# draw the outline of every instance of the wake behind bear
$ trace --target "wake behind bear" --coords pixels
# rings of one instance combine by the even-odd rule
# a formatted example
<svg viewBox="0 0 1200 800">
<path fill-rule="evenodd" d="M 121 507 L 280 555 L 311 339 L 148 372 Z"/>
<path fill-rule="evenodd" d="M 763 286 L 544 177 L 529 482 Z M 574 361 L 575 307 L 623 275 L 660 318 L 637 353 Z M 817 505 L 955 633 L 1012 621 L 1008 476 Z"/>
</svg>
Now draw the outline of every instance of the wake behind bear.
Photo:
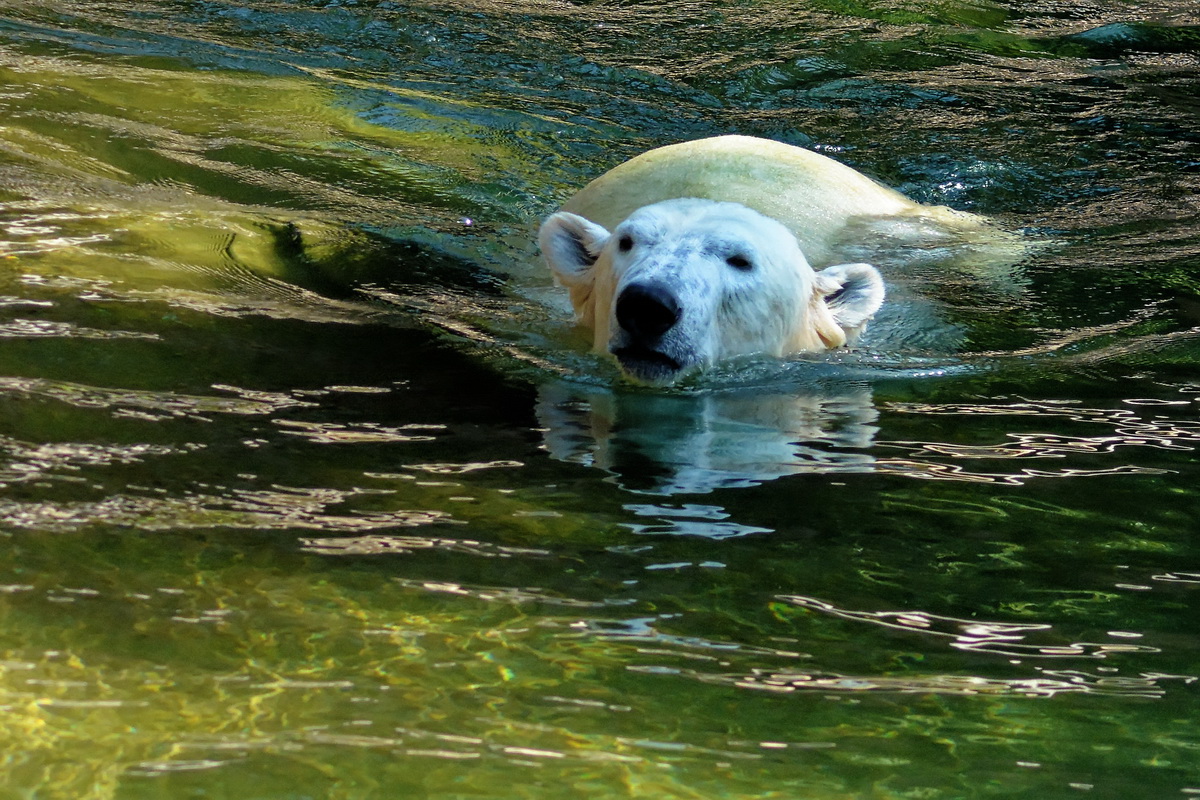
<svg viewBox="0 0 1200 800">
<path fill-rule="evenodd" d="M 568 289 L 578 323 L 592 330 L 594 350 L 614 356 L 628 379 L 652 385 L 668 385 L 690 373 L 731 357 L 755 354 L 775 356 L 824 351 L 852 344 L 884 302 L 884 281 L 876 267 L 863 263 L 834 263 L 847 235 L 911 240 L 954 237 L 998 241 L 1011 237 L 979 217 L 940 206 L 924 206 L 825 156 L 791 145 L 746 136 L 723 136 L 654 149 L 612 169 L 586 186 L 540 226 L 540 247 L 557 281 Z"/>
</svg>

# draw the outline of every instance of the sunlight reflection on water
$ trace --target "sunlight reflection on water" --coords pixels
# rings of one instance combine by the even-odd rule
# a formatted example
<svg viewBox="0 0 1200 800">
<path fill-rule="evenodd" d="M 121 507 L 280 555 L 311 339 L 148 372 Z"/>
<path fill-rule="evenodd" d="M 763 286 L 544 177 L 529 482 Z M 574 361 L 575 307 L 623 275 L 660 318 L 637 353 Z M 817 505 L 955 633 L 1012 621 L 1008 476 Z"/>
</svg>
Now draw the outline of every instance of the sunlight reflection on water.
<svg viewBox="0 0 1200 800">
<path fill-rule="evenodd" d="M 1080 657 L 1100 659 L 1119 653 L 1159 653 L 1159 648 L 1125 643 L 1061 643 L 1053 641 L 1052 625 L 1040 623 L 1005 623 L 953 618 L 916 611 L 887 611 L 869 612 L 849 611 L 817 599 L 792 595 L 781 595 L 778 599 L 800 607 L 856 622 L 863 622 L 888 628 L 948 639 L 950 647 L 960 650 L 1028 658 L 1049 658 Z M 1052 641 L 1042 644 L 1025 641 L 1034 633 L 1040 633 Z"/>
<path fill-rule="evenodd" d="M 451 521 L 450 513 L 439 510 L 398 510 L 341 514 L 333 511 L 340 504 L 364 492 L 357 490 L 314 489 L 277 487 L 268 491 L 235 490 L 224 496 L 193 491 L 177 497 L 149 496 L 145 494 L 112 494 L 100 501 L 52 502 L 0 501 L 0 521 L 14 529 L 66 532 L 85 530 L 96 526 L 158 531 L 219 528 L 259 530 L 314 530 L 351 532 L 369 530 L 416 527 Z M 154 491 L 150 487 L 128 486 L 130 490 Z"/>
<path fill-rule="evenodd" d="M 81 408 L 114 409 L 118 411 L 150 412 L 143 419 L 152 419 L 156 416 L 202 418 L 203 414 L 216 412 L 239 415 L 267 415 L 284 408 L 312 406 L 316 403 L 277 393 L 243 390 L 230 386 L 213 386 L 238 396 L 192 396 L 169 392 L 142 391 L 92 386 L 64 381 L 20 378 L 0 378 L 0 393 L 8 393 L 21 397 L 51 399 Z"/>
<path fill-rule="evenodd" d="M 664 495 L 707 492 L 724 487 L 750 486 L 789 475 L 869 472 L 935 480 L 1018 485 L 1037 479 L 1166 474 L 1163 467 L 1137 464 L 1050 466 L 1065 459 L 1108 455 L 1136 447 L 1192 452 L 1200 441 L 1200 423 L 1186 416 L 1152 416 L 1126 408 L 1089 408 L 1080 401 L 1051 401 L 980 404 L 887 402 L 877 411 L 869 389 L 854 386 L 796 390 L 786 393 L 746 392 L 658 396 L 552 383 L 542 388 L 538 409 L 547 449 L 555 458 L 605 469 L 626 489 Z M 880 414 L 959 418 L 972 435 L 1003 438 L 999 444 L 884 439 L 878 435 Z M 1001 430 L 997 421 L 1010 417 L 1026 426 L 1038 419 L 1105 427 L 1109 433 L 1081 436 L 1036 431 L 1018 432 Z M 1123 402 L 1130 407 L 1190 410 L 1191 400 L 1149 402 L 1135 398 Z M 1004 467 L 1004 461 L 1050 461 L 1046 466 Z M 963 462 L 996 462 L 991 470 L 973 469 Z M 889 449 L 906 451 L 904 459 L 887 455 Z"/>
<path fill-rule="evenodd" d="M 727 683 L 736 687 L 781 693 L 804 692 L 858 693 L 870 692 L 905 694 L 984 695 L 1003 695 L 1032 698 L 1051 698 L 1063 694 L 1085 694 L 1094 696 L 1160 698 L 1166 694 L 1165 682 L 1178 681 L 1186 685 L 1200 680 L 1194 676 L 1146 673 L 1135 677 L 1097 675 L 1075 670 L 1039 670 L 1039 677 L 1004 679 L 954 675 L 868 676 L 848 676 L 820 673 L 756 671 L 744 676 L 717 676 L 694 673 L 690 676 L 708 683 Z"/>
<path fill-rule="evenodd" d="M 6 791 L 64 800 L 239 795 L 718 798 L 878 798 L 1168 796 L 1195 792 L 1195 663 L 1197 382 L 1195 81 L 1200 27 L 1189 4 L 803 3 L 290 2 L 192 3 L 8 2 L 0 14 L 0 608 L 0 770 Z M 821 357 L 737 361 L 658 394 L 623 385 L 607 359 L 587 352 L 533 247 L 535 221 L 601 171 L 648 147 L 735 130 L 811 146 L 926 201 L 987 213 L 1023 237 L 1006 259 L 938 246 L 883 262 L 906 280 L 862 348 Z"/>
</svg>

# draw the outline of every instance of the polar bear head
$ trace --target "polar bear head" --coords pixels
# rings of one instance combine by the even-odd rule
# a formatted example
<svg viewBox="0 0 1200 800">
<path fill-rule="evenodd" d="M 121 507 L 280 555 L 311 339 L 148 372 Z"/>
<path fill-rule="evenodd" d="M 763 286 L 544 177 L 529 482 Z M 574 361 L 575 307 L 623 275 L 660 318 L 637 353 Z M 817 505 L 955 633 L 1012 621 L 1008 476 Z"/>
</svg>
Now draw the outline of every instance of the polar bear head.
<svg viewBox="0 0 1200 800">
<path fill-rule="evenodd" d="M 542 224 L 538 240 L 556 279 L 568 289 L 579 323 L 593 329 L 595 350 L 614 355 L 627 377 L 656 386 L 668 384 L 690 371 L 733 356 L 759 353 L 777 356 L 839 347 L 853 339 L 883 302 L 883 282 L 876 268 L 866 264 L 846 264 L 815 272 L 802 253 L 795 237 L 780 223 L 738 203 L 693 199 L 673 199 L 641 207 L 610 231 L 578 215 L 559 211 Z"/>
</svg>

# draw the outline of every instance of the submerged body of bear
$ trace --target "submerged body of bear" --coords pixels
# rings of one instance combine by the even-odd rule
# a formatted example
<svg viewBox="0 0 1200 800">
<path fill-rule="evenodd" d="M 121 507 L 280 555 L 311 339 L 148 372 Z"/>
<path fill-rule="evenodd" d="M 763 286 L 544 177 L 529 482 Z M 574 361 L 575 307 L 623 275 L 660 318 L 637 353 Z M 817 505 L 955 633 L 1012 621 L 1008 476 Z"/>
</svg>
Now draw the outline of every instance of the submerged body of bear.
<svg viewBox="0 0 1200 800">
<path fill-rule="evenodd" d="M 829 349 L 850 343 L 883 303 L 883 281 L 875 267 L 860 263 L 830 265 L 847 236 L 861 230 L 868 235 L 966 235 L 995 231 L 983 219 L 943 207 L 923 206 L 827 157 L 786 144 L 744 136 L 724 136 L 660 148 L 634 158 L 593 181 L 544 222 L 539 235 L 542 251 L 558 281 L 568 288 L 579 323 L 592 329 L 595 350 L 614 354 L 626 375 L 643 383 L 668 384 L 690 371 L 733 356 L 760 353 L 778 356 Z"/>
</svg>

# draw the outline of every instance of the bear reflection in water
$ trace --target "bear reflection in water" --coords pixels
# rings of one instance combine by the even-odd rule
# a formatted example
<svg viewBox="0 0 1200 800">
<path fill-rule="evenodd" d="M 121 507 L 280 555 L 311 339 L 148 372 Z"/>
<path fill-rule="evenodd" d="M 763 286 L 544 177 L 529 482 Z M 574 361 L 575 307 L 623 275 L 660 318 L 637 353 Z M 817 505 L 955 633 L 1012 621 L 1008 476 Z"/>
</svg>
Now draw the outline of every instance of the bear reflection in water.
<svg viewBox="0 0 1200 800">
<path fill-rule="evenodd" d="M 547 451 L 558 460 L 603 468 L 626 490 L 665 495 L 705 493 L 717 489 L 753 486 L 788 475 L 807 473 L 872 472 L 874 459 L 867 451 L 874 442 L 878 414 L 867 385 L 851 384 L 798 391 L 730 390 L 699 394 L 631 392 L 554 381 L 540 388 L 537 409 Z"/>
</svg>

